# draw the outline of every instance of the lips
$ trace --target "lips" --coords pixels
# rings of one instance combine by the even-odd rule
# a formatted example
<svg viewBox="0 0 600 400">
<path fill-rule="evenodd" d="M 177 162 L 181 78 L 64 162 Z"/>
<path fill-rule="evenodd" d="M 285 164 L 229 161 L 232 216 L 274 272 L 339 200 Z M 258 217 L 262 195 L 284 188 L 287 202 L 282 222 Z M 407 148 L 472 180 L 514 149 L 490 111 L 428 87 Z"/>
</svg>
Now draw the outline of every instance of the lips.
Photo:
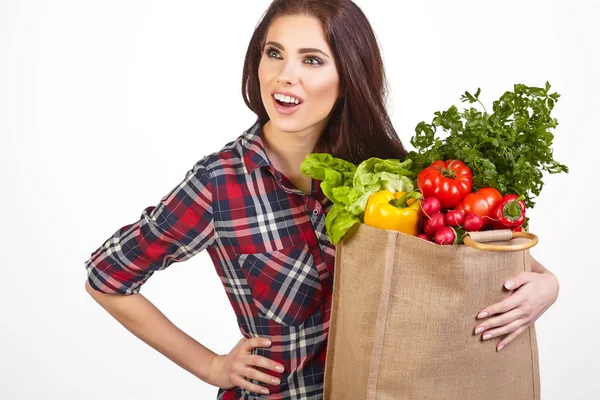
<svg viewBox="0 0 600 400">
<path fill-rule="evenodd" d="M 284 106 L 280 105 L 274 97 L 273 95 L 271 96 L 274 106 L 275 110 L 279 113 L 283 115 L 290 115 L 295 113 L 303 104 L 302 102 L 293 106 L 289 107 Z"/>
</svg>

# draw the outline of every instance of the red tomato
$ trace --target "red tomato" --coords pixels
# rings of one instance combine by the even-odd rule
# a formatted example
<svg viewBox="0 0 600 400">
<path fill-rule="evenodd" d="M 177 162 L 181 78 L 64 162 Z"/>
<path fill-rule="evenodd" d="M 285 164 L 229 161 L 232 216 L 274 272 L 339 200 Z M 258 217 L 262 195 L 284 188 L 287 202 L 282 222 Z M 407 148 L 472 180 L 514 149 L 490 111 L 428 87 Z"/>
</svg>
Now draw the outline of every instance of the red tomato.
<svg viewBox="0 0 600 400">
<path fill-rule="evenodd" d="M 487 227 L 491 225 L 492 221 L 489 217 L 492 217 L 492 214 L 497 205 L 502 201 L 502 196 L 500 192 L 494 188 L 483 188 L 475 192 L 468 194 L 456 207 L 456 209 L 466 212 L 474 213 L 483 218 L 483 228 Z"/>
<path fill-rule="evenodd" d="M 497 189 L 489 187 L 485 187 L 487 188 L 482 188 L 475 192 L 486 198 L 487 201 L 491 208 L 494 208 L 499 204 L 503 197 L 502 195 Z"/>
<path fill-rule="evenodd" d="M 440 201 L 442 208 L 450 209 L 455 207 L 472 189 L 472 172 L 462 161 L 456 160 L 449 160 L 445 161 L 439 160 L 434 162 L 428 167 L 422 170 L 419 174 L 417 180 L 417 185 L 422 191 L 424 198 L 435 197 Z"/>
</svg>

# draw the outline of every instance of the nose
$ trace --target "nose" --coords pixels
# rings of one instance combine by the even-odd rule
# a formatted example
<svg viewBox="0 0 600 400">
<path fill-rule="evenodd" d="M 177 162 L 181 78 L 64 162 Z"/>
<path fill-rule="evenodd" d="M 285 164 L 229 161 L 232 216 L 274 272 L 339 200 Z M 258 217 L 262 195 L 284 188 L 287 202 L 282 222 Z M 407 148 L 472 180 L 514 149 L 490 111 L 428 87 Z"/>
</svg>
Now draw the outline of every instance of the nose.
<svg viewBox="0 0 600 400">
<path fill-rule="evenodd" d="M 292 85 L 296 84 L 298 78 L 297 73 L 293 60 L 281 63 L 282 66 L 277 79 L 279 83 L 283 83 L 287 84 Z"/>
</svg>

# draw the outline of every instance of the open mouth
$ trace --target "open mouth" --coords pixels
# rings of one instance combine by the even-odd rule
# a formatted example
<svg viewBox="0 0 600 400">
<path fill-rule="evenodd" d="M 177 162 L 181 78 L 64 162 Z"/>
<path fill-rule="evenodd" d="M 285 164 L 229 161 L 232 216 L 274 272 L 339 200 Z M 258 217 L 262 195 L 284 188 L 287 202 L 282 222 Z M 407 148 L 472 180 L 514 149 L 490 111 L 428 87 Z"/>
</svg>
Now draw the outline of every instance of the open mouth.
<svg viewBox="0 0 600 400">
<path fill-rule="evenodd" d="M 300 107 L 300 106 L 304 103 L 300 102 L 298 104 L 292 103 L 288 103 L 277 100 L 273 95 L 272 98 L 276 111 L 284 115 L 290 115 L 296 112 Z"/>
<path fill-rule="evenodd" d="M 276 103 L 283 107 L 290 108 L 298 106 L 302 104 L 300 101 L 298 104 L 294 103 L 291 103 L 283 102 L 274 98 Z"/>
</svg>

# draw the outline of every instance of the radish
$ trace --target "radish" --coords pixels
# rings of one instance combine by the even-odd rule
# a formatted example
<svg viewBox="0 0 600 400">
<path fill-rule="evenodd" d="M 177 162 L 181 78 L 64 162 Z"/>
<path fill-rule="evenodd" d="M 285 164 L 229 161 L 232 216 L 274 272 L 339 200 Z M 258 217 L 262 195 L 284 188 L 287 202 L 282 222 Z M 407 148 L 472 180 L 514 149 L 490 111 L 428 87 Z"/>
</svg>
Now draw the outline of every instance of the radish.
<svg viewBox="0 0 600 400">
<path fill-rule="evenodd" d="M 435 234 L 438 229 L 445 226 L 445 215 L 440 212 L 432 215 L 431 218 L 426 221 L 424 225 L 424 230 L 427 235 L 432 238 Z"/>
<path fill-rule="evenodd" d="M 468 213 L 465 217 L 463 222 L 463 226 L 466 231 L 479 231 L 483 226 L 483 221 L 482 217 L 477 214 L 473 213 Z"/>
<path fill-rule="evenodd" d="M 446 226 L 444 226 L 436 231 L 434 239 L 435 243 L 442 245 L 450 245 L 455 244 L 456 234 L 453 228 Z"/>
<path fill-rule="evenodd" d="M 449 210 L 446 215 L 445 218 L 445 222 L 447 226 L 456 227 L 458 227 L 462 225 L 464 220 L 464 212 L 460 210 Z"/>
<path fill-rule="evenodd" d="M 429 236 L 425 234 L 420 234 L 416 237 L 423 239 L 427 241 L 431 241 Z"/>
<path fill-rule="evenodd" d="M 424 199 L 421 204 L 421 208 L 424 214 L 428 217 L 430 217 L 439 212 L 440 212 L 441 208 L 441 204 L 439 200 L 437 198 L 433 197 L 429 197 L 425 199 Z"/>
</svg>

